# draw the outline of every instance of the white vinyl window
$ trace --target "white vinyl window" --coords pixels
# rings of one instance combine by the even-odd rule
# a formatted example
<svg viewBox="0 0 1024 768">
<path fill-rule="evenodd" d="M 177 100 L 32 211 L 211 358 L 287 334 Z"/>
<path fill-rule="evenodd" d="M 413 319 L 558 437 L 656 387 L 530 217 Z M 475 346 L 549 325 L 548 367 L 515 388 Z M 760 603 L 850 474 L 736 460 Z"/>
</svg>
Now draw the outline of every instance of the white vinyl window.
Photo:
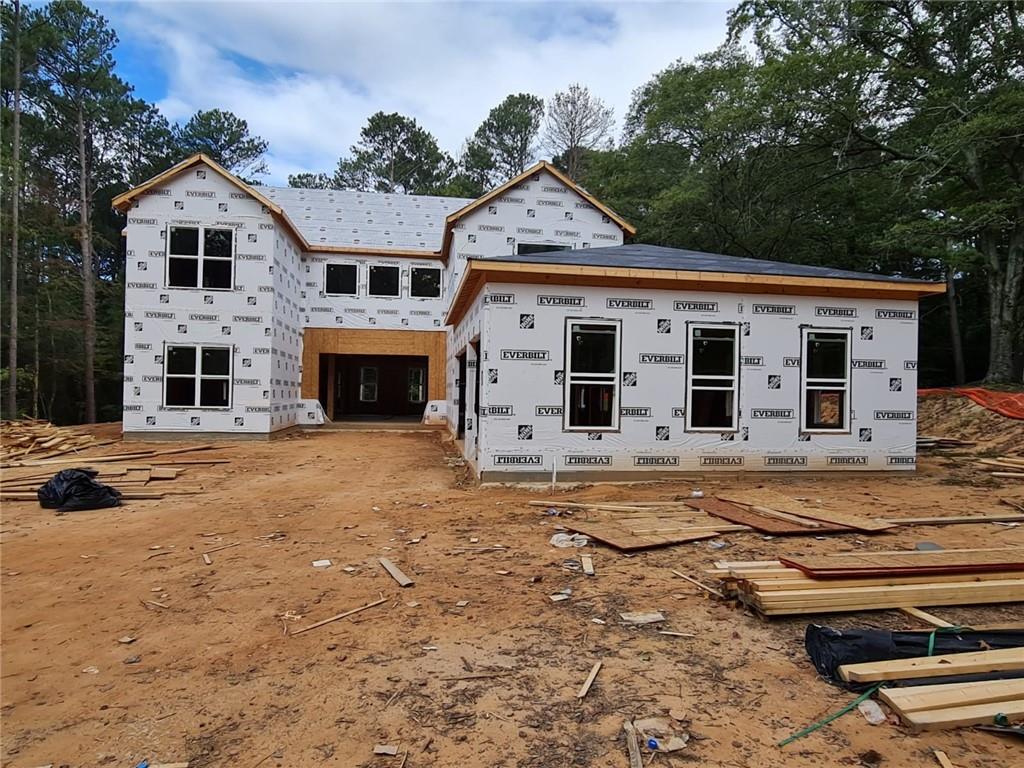
<svg viewBox="0 0 1024 768">
<path fill-rule="evenodd" d="M 418 267 L 411 267 L 410 272 L 410 296 L 420 298 L 439 298 L 441 294 L 441 270 L 436 268 Z"/>
<path fill-rule="evenodd" d="M 230 347 L 216 346 L 165 345 L 163 382 L 164 407 L 203 408 L 228 408 L 231 404 L 232 351 Z"/>
<path fill-rule="evenodd" d="M 171 226 L 167 229 L 166 244 L 166 286 L 174 288 L 198 288 L 210 290 L 231 290 L 233 286 L 234 246 L 234 230 L 229 228 Z"/>
<path fill-rule="evenodd" d="M 361 402 L 377 402 L 378 398 L 378 368 L 371 366 L 364 366 L 360 368 L 360 385 L 359 394 Z"/>
<path fill-rule="evenodd" d="M 563 428 L 568 431 L 613 431 L 619 429 L 620 367 L 620 321 L 602 320 L 580 320 L 568 319 L 566 325 Z"/>
<path fill-rule="evenodd" d="M 851 333 L 849 329 L 826 329 L 804 328 L 802 332 L 803 363 L 801 373 L 801 431 L 822 433 L 835 432 L 845 433 L 850 431 L 850 383 L 851 359 Z"/>
<path fill-rule="evenodd" d="M 691 431 L 734 431 L 738 429 L 739 353 L 738 329 L 737 325 L 689 324 L 688 329 L 686 430 Z"/>
<path fill-rule="evenodd" d="M 325 294 L 330 295 L 357 295 L 358 264 L 351 264 L 330 263 L 325 266 Z"/>
<path fill-rule="evenodd" d="M 426 401 L 426 369 L 421 367 L 408 368 L 408 402 L 413 403 L 422 403 Z"/>
</svg>

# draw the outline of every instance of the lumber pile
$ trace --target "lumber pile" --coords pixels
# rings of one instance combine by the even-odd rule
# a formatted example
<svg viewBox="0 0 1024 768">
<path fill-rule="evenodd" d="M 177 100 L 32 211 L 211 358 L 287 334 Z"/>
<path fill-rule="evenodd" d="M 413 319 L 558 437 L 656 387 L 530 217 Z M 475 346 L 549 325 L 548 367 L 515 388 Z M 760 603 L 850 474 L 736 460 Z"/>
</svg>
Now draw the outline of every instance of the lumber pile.
<svg viewBox="0 0 1024 768">
<path fill-rule="evenodd" d="M 158 457 L 212 450 L 222 447 L 214 444 L 202 444 L 164 449 L 144 449 L 128 450 L 111 454 L 82 456 L 81 455 L 41 458 L 40 457 L 3 460 L 0 464 L 1 468 L 42 467 L 53 468 L 53 473 L 65 467 L 90 467 L 95 464 L 126 463 L 137 461 L 144 461 Z M 227 459 L 199 458 L 172 461 L 168 462 L 163 460 L 157 462 L 162 466 L 168 464 L 211 464 L 226 463 Z M 92 443 L 93 447 L 110 443 Z"/>
<path fill-rule="evenodd" d="M 120 492 L 124 500 L 160 500 L 166 495 L 186 495 L 201 493 L 204 485 L 197 483 L 172 483 L 186 470 L 180 467 L 144 464 L 130 464 L 120 468 L 103 468 L 95 478 L 97 482 L 113 487 Z M 5 476 L 0 483 L 0 501 L 37 501 L 37 489 L 48 481 L 60 468 L 12 478 Z"/>
<path fill-rule="evenodd" d="M 1013 480 L 1024 480 L 1024 457 L 1018 456 L 1001 456 L 996 459 L 979 459 L 975 464 L 975 468 L 989 473 L 994 477 Z"/>
<path fill-rule="evenodd" d="M 77 433 L 69 428 L 58 427 L 47 421 L 34 419 L 20 419 L 0 421 L 0 463 L 16 462 L 28 459 L 44 459 L 65 455 L 106 443 L 96 441 L 91 435 Z"/>
<path fill-rule="evenodd" d="M 961 447 L 970 447 L 976 444 L 972 441 L 966 441 L 954 438 L 934 436 L 917 436 L 916 446 L 918 450 L 936 450 L 951 449 Z"/>
<path fill-rule="evenodd" d="M 762 561 L 718 562 L 710 573 L 720 580 L 722 593 L 735 598 L 764 617 L 873 610 L 919 606 L 940 606 L 1024 602 L 1024 548 L 995 548 L 988 550 L 963 550 L 865 553 L 840 553 L 824 557 L 806 558 L 793 557 Z"/>
</svg>

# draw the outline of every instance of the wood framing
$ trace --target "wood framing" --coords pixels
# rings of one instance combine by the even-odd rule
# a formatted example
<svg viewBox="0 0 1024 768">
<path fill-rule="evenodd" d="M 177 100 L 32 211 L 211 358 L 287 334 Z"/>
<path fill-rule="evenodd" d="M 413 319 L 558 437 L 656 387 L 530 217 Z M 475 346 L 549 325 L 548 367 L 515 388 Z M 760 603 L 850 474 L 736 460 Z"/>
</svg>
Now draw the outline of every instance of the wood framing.
<svg viewBox="0 0 1024 768">
<path fill-rule="evenodd" d="M 446 332 L 441 331 L 366 329 L 305 328 L 303 338 L 301 396 L 305 399 L 317 399 L 319 395 L 320 354 L 424 356 L 428 358 L 428 400 L 444 400 L 446 395 Z"/>
<path fill-rule="evenodd" d="M 449 325 L 457 325 L 471 305 L 476 296 L 487 282 L 551 285 L 570 285 L 671 290 L 714 291 L 831 297 L 872 298 L 900 300 L 918 300 L 925 296 L 945 293 L 945 284 L 921 281 L 873 280 L 661 269 L 649 269 L 503 261 L 499 259 L 472 260 L 468 262 L 445 322 Z"/>
<path fill-rule="evenodd" d="M 609 218 L 623 230 L 628 236 L 636 235 L 636 227 L 621 217 L 613 210 L 586 191 L 548 161 L 541 161 L 530 168 L 448 216 L 445 221 L 445 230 L 442 243 L 441 252 L 447 257 L 452 240 L 454 226 L 458 221 L 537 173 L 546 171 Z"/>
</svg>

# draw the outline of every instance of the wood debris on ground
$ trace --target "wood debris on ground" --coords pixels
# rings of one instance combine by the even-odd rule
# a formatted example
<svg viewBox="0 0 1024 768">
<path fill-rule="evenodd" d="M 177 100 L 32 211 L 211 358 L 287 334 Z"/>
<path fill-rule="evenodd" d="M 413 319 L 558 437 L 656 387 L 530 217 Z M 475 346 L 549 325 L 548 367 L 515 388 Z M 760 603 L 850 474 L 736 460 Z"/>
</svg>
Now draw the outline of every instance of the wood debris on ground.
<svg viewBox="0 0 1024 768">
<path fill-rule="evenodd" d="M 937 449 L 948 449 L 964 447 L 973 447 L 976 443 L 972 441 L 967 441 L 955 438 L 938 436 L 917 436 L 916 446 L 918 450 Z"/>
<path fill-rule="evenodd" d="M 97 441 L 90 435 L 80 433 L 65 427 L 59 427 L 45 420 L 29 419 L 0 421 L 0 462 L 4 465 L 29 459 L 43 459 L 56 457 L 93 447 L 107 444 L 114 441 Z"/>
<path fill-rule="evenodd" d="M 1024 480 L 1024 456 L 1007 456 L 998 456 L 994 459 L 978 459 L 975 463 L 975 468 L 989 473 L 993 477 L 1011 480 Z"/>
</svg>

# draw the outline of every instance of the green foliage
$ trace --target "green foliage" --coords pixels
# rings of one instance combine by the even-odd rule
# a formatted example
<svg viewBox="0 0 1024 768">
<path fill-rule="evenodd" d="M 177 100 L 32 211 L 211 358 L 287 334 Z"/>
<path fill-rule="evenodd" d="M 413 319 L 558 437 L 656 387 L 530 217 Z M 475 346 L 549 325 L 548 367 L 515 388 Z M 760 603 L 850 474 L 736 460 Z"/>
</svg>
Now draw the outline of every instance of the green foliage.
<svg viewBox="0 0 1024 768">
<path fill-rule="evenodd" d="M 301 173 L 288 176 L 288 183 L 289 187 L 297 188 L 320 189 L 329 189 L 332 185 L 332 178 L 324 173 Z"/>
<path fill-rule="evenodd" d="M 204 153 L 233 173 L 245 179 L 267 173 L 265 157 L 269 143 L 258 136 L 251 135 L 246 121 L 227 111 L 214 109 L 197 111 L 184 126 L 177 126 L 174 131 L 174 139 L 180 159 L 198 153 Z"/>
<path fill-rule="evenodd" d="M 398 114 L 378 112 L 371 116 L 361 132 L 359 142 L 351 148 L 349 157 L 340 158 L 333 180 L 333 187 L 370 191 L 412 194 L 432 194 L 448 183 L 454 171 L 454 164 L 450 157 L 438 148 L 436 139 L 413 119 Z"/>
<path fill-rule="evenodd" d="M 486 186 L 493 187 L 523 172 L 536 158 L 538 136 L 544 114 L 544 101 L 538 97 L 521 93 L 507 96 L 498 106 L 493 108 L 470 140 L 464 158 L 464 166 L 469 176 L 486 179 Z"/>
</svg>

